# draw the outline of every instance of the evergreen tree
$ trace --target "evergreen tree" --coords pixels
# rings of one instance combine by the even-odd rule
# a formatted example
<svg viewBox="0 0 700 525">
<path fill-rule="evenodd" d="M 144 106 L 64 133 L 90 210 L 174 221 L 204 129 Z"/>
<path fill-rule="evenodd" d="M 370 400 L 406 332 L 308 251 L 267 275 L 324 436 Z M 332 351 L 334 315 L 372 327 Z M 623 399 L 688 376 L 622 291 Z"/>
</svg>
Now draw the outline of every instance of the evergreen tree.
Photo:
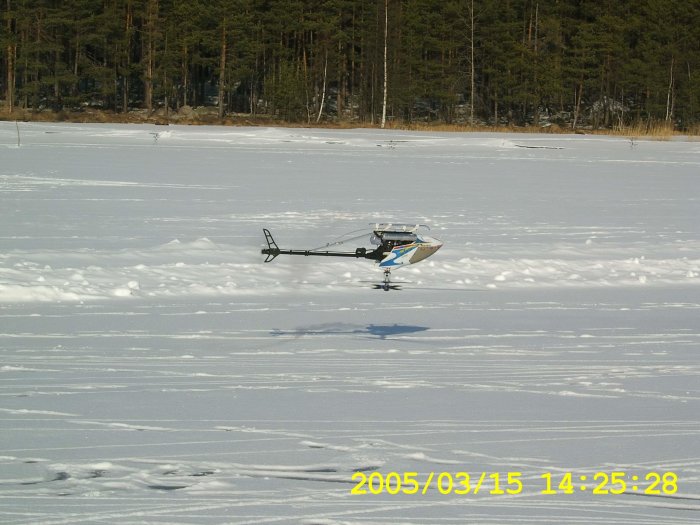
<svg viewBox="0 0 700 525">
<path fill-rule="evenodd" d="M 213 0 L 0 0 L 0 91 L 6 115 L 20 107 L 30 110 L 77 110 L 89 106 L 125 112 L 141 107 L 147 112 L 179 110 L 185 106 L 215 106 L 220 119 L 231 112 L 264 113 L 288 120 L 357 119 L 378 124 L 384 110 L 388 119 L 506 123 L 543 125 L 543 119 L 558 119 L 558 123 L 608 128 L 656 120 L 681 129 L 697 125 L 700 109 L 700 4 L 675 0 L 443 0 Z"/>
<path fill-rule="evenodd" d="M 0 21 L 0 49 L 3 51 L 0 59 L 0 82 L 4 82 L 4 95 L 5 103 L 8 113 L 12 113 L 15 105 L 16 63 L 17 46 L 16 23 L 16 4 L 11 0 L 5 0 Z"/>
</svg>

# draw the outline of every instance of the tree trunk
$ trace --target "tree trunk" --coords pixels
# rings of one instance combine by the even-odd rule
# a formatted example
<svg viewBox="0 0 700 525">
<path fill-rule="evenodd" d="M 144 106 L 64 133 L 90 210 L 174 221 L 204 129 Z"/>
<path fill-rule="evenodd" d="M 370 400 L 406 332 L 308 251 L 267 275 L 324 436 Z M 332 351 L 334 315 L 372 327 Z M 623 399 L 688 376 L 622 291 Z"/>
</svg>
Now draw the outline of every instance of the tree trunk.
<svg viewBox="0 0 700 525">
<path fill-rule="evenodd" d="M 6 50 L 7 54 L 7 76 L 6 95 L 5 99 L 7 108 L 10 115 L 13 111 L 14 105 L 15 68 L 16 45 L 11 37 L 13 33 L 12 20 L 10 13 L 11 9 L 11 0 L 7 0 L 7 28 L 8 42 Z"/>
<path fill-rule="evenodd" d="M 222 119 L 224 115 L 225 93 L 225 78 L 226 66 L 227 44 L 227 21 L 225 16 L 222 22 L 222 35 L 220 57 L 220 70 L 218 86 L 218 118 Z"/>
<path fill-rule="evenodd" d="M 534 98 L 533 102 L 534 118 L 534 125 L 539 127 L 540 121 L 540 90 L 538 76 L 538 46 L 539 12 L 539 4 L 537 1 L 535 5 L 534 36 L 534 42 L 533 47 L 534 51 L 533 68 Z"/>
<path fill-rule="evenodd" d="M 6 105 L 9 113 L 13 113 L 14 103 L 15 69 L 14 60 L 16 51 L 16 47 L 11 44 L 8 44 L 7 49 L 7 75 L 6 98 Z"/>
<path fill-rule="evenodd" d="M 495 90 L 494 93 L 494 125 L 498 126 L 499 120 L 498 111 L 499 107 L 498 102 L 498 94 Z"/>
<path fill-rule="evenodd" d="M 128 113 L 129 109 L 129 94 L 130 84 L 129 79 L 131 60 L 131 33 L 132 17 L 131 4 L 129 1 L 126 8 L 125 27 L 126 38 L 125 45 L 125 70 L 123 78 L 122 109 L 123 113 Z"/>
<path fill-rule="evenodd" d="M 674 111 L 674 96 L 673 92 L 674 88 L 674 59 L 673 55 L 671 59 L 669 84 L 667 94 L 666 114 L 665 119 L 668 123 L 672 120 Z"/>
<path fill-rule="evenodd" d="M 153 85 L 155 54 L 155 37 L 156 19 L 158 11 L 158 0 L 149 0 L 147 8 L 147 36 L 146 63 L 146 71 L 144 81 L 144 101 L 149 116 L 153 111 Z"/>
<path fill-rule="evenodd" d="M 188 106 L 189 75 L 188 50 L 186 43 L 183 48 L 182 66 L 183 88 L 183 106 Z"/>
<path fill-rule="evenodd" d="M 300 45 L 302 49 L 302 60 L 303 78 L 303 82 L 305 98 L 305 105 L 307 116 L 307 123 L 311 123 L 311 117 L 312 113 L 311 108 L 311 104 L 309 92 L 309 84 L 310 86 L 308 69 L 307 52 L 306 46 L 303 42 Z M 313 48 L 313 42 L 311 46 Z M 314 111 L 315 113 L 315 106 Z"/>
<path fill-rule="evenodd" d="M 381 128 L 384 129 L 386 121 L 387 92 L 387 63 L 388 55 L 387 51 L 388 29 L 388 0 L 385 0 L 385 13 L 384 36 L 384 55 L 383 66 L 384 70 L 383 87 L 383 100 L 382 111 Z"/>
<path fill-rule="evenodd" d="M 169 110 L 170 96 L 168 81 L 168 71 L 167 67 L 163 69 L 164 106 L 166 121 L 169 117 Z M 167 55 L 168 51 L 168 39 L 166 34 L 164 50 L 164 55 L 168 56 Z"/>
<path fill-rule="evenodd" d="M 37 29 L 35 43 L 36 50 L 33 54 L 34 66 L 34 72 L 33 79 L 36 87 L 33 89 L 32 96 L 32 101 L 31 101 L 33 112 L 38 112 L 40 103 L 40 91 L 39 89 L 40 73 L 39 69 L 40 65 L 39 54 L 38 50 L 41 46 L 42 34 L 42 19 L 37 16 Z"/>
<path fill-rule="evenodd" d="M 581 102 L 583 86 L 583 80 L 579 83 L 578 95 L 575 90 L 575 103 L 574 118 L 572 124 L 572 129 L 576 129 L 578 119 L 580 110 L 580 106 Z"/>
<path fill-rule="evenodd" d="M 475 57 L 474 46 L 474 27 L 475 23 L 474 16 L 474 2 L 472 0 L 470 4 L 470 125 L 474 125 L 474 108 L 475 86 L 475 66 L 474 61 Z"/>
<path fill-rule="evenodd" d="M 338 86 L 336 99 L 337 115 L 339 121 L 342 120 L 341 116 L 344 108 L 343 107 L 345 93 L 344 78 L 344 58 L 342 52 L 342 44 L 339 40 L 338 45 Z"/>
<path fill-rule="evenodd" d="M 316 121 L 317 123 L 320 122 L 321 117 L 323 112 L 326 92 L 327 69 L 328 55 L 327 49 L 325 55 L 324 72 L 322 89 L 322 93 L 319 111 Z"/>
</svg>

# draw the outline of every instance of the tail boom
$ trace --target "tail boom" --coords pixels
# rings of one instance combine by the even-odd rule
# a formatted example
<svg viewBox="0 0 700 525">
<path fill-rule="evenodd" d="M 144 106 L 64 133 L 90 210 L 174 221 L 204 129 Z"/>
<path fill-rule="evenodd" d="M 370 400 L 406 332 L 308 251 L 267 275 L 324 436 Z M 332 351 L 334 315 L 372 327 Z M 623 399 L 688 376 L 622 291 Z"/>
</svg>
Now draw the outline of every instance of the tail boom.
<svg viewBox="0 0 700 525">
<path fill-rule="evenodd" d="M 322 256 L 329 257 L 346 257 L 357 258 L 376 259 L 375 252 L 367 252 L 367 248 L 358 248 L 353 252 L 340 252 L 326 251 L 304 250 L 283 250 L 279 248 L 268 229 L 263 229 L 268 247 L 261 250 L 261 254 L 266 255 L 265 263 L 270 262 L 280 255 Z"/>
</svg>

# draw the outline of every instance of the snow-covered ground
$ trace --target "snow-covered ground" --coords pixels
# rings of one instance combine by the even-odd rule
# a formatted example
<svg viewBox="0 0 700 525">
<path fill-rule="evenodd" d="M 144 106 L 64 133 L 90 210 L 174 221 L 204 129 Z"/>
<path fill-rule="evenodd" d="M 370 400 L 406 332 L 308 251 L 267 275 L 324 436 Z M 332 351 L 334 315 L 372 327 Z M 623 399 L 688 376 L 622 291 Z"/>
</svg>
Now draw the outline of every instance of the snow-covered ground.
<svg viewBox="0 0 700 525">
<path fill-rule="evenodd" d="M 659 524 L 700 521 L 700 141 L 649 141 L 593 136 L 413 133 L 388 131 L 0 123 L 0 520 L 3 524 L 146 523 L 198 524 L 491 523 Z M 394 281 L 409 281 L 401 292 L 374 291 L 366 281 L 380 281 L 381 273 L 370 261 L 280 257 L 270 264 L 262 264 L 263 227 L 270 228 L 281 248 L 314 248 L 377 221 L 425 222 L 445 245 L 433 258 L 393 273 Z M 422 485 L 433 472 L 487 474 L 480 494 L 441 494 L 434 480 L 425 494 L 350 494 L 354 472 L 415 472 Z M 626 472 L 627 488 L 622 494 L 592 494 L 595 474 Z M 646 494 L 651 472 L 677 474 L 677 491 Z M 504 489 L 508 472 L 522 472 L 520 494 L 490 494 L 497 472 Z M 557 485 L 567 472 L 573 473 L 574 493 L 542 494 L 548 472 Z"/>
</svg>

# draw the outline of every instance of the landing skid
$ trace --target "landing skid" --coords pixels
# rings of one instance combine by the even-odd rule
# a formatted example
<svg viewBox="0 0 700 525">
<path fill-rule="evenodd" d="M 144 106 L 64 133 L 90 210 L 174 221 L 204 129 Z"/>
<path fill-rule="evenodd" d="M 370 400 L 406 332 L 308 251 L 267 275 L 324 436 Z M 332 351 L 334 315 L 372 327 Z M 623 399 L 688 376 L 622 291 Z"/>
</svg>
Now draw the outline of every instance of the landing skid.
<svg viewBox="0 0 700 525">
<path fill-rule="evenodd" d="M 395 284 L 391 284 L 387 285 L 383 284 L 374 284 L 372 289 L 378 290 L 382 290 L 386 291 L 393 290 L 400 290 L 402 289 L 401 285 Z"/>
<path fill-rule="evenodd" d="M 390 269 L 384 269 L 384 278 L 382 284 L 374 284 L 373 287 L 375 289 L 380 289 L 385 291 L 394 290 L 400 290 L 402 286 L 395 284 L 391 284 L 390 279 Z"/>
</svg>

